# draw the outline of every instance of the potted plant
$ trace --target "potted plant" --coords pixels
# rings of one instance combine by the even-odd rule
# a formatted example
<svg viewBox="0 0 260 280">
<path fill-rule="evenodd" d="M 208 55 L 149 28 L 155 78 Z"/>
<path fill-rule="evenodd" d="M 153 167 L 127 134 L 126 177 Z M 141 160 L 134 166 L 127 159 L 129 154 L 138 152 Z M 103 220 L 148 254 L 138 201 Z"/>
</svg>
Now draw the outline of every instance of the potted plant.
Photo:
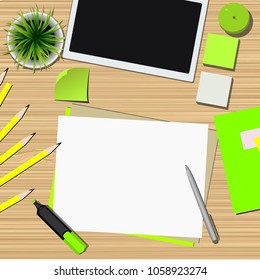
<svg viewBox="0 0 260 280">
<path fill-rule="evenodd" d="M 50 10 L 47 14 L 43 11 L 41 13 L 36 5 L 36 8 L 31 9 L 31 12 L 26 13 L 20 12 L 18 18 L 13 22 L 9 24 L 9 29 L 7 30 L 7 44 L 8 52 L 17 63 L 17 67 L 21 66 L 24 68 L 28 68 L 33 69 L 34 73 L 38 69 L 47 68 L 55 62 L 61 55 L 64 42 L 64 35 L 61 27 L 61 23 L 58 23 L 53 17 L 53 10 Z"/>
</svg>

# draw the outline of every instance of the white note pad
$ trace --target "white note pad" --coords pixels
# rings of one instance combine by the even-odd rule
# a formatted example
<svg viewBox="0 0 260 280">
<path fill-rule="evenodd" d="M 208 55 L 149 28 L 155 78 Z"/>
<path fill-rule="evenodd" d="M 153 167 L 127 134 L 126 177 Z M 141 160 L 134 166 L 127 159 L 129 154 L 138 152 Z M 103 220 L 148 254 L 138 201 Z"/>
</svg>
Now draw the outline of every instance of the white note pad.
<svg viewBox="0 0 260 280">
<path fill-rule="evenodd" d="M 185 169 L 185 165 L 189 166 L 203 195 L 205 187 L 206 156 L 207 148 L 208 125 L 183 123 L 131 120 L 60 116 L 58 122 L 58 142 L 63 142 L 57 150 L 56 159 L 56 176 L 54 198 L 54 209 L 75 231 L 103 232 L 133 234 L 148 234 L 166 236 L 178 236 L 200 238 L 202 234 L 202 217 L 190 186 Z"/>
<path fill-rule="evenodd" d="M 201 72 L 201 76 L 200 78 L 196 102 L 204 104 L 210 104 L 208 105 L 218 106 L 226 108 L 228 105 L 229 97 L 232 84 L 232 77 L 229 76 L 212 73 L 206 72 Z"/>
</svg>

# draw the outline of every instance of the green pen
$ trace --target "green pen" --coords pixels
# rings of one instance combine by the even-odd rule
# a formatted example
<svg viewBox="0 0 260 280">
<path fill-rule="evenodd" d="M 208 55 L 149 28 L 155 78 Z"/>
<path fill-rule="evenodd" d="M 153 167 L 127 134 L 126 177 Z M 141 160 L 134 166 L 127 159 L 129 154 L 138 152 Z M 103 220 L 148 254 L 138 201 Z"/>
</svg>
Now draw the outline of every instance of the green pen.
<svg viewBox="0 0 260 280">
<path fill-rule="evenodd" d="M 88 245 L 75 233 L 73 231 L 52 209 L 47 206 L 42 204 L 35 200 L 32 200 L 33 203 L 37 209 L 37 215 L 67 244 L 75 253 L 80 254 L 84 252 L 87 249 Z"/>
</svg>

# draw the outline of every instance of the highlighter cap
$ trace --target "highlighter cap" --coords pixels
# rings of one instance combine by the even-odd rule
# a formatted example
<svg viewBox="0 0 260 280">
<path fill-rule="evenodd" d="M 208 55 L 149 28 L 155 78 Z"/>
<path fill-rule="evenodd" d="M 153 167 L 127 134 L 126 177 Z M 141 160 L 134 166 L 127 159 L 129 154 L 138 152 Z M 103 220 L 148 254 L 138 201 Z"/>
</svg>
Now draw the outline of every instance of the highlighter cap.
<svg viewBox="0 0 260 280">
<path fill-rule="evenodd" d="M 78 235 L 73 232 L 69 232 L 69 231 L 63 235 L 64 241 L 76 254 L 80 254 L 84 252 L 87 248 L 88 246 Z"/>
</svg>

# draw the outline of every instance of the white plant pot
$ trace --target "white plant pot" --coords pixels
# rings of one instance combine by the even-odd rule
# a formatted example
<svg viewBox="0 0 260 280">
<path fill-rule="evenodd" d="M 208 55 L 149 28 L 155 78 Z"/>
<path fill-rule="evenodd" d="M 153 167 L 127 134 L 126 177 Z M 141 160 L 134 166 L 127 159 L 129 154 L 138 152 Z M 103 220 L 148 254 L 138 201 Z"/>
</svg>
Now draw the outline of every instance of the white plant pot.
<svg viewBox="0 0 260 280">
<path fill-rule="evenodd" d="M 45 68 L 45 65 L 41 65 L 37 60 L 35 67 L 33 60 L 28 60 L 26 64 L 25 65 L 23 60 L 18 64 L 25 68 L 33 69 L 37 70 L 43 68 Z M 57 54 L 51 53 L 50 54 L 46 62 L 47 67 L 51 66 L 59 57 Z M 57 52 L 60 54 L 62 51 L 64 43 L 64 39 L 59 42 L 58 41 L 55 45 L 57 48 Z M 62 30 L 61 27 L 54 33 L 56 37 L 60 38 L 64 38 L 64 35 Z M 50 28 L 58 24 L 58 22 L 52 17 L 51 16 L 49 24 Z M 18 63 L 17 58 L 18 51 L 14 52 L 10 52 L 10 54 L 14 60 Z M 46 19 L 48 15 L 44 13 L 39 13 L 39 17 L 44 20 Z M 25 19 L 30 19 L 33 13 L 31 12 L 27 12 L 29 13 L 24 14 Z M 9 31 L 7 34 L 7 42 L 12 40 L 12 35 Z M 10 51 L 15 48 L 15 45 L 11 45 L 7 44 L 8 50 Z M 16 23 L 21 23 L 21 17 L 19 17 L 13 22 Z M 16 29 L 12 26 L 10 26 L 10 31 Z"/>
</svg>

